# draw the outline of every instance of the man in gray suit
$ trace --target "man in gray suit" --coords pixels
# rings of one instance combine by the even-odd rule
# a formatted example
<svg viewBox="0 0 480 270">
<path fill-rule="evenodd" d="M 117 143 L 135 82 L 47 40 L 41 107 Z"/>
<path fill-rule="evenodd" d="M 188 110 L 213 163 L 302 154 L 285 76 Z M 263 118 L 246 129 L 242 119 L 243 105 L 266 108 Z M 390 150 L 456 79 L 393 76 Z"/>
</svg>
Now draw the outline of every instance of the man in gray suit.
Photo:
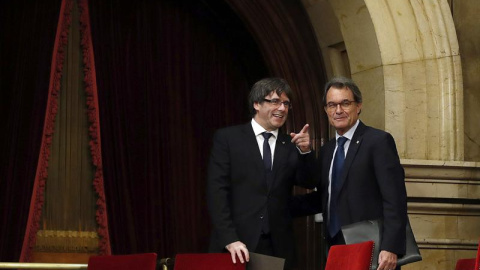
<svg viewBox="0 0 480 270">
<path fill-rule="evenodd" d="M 213 226 L 209 251 L 214 252 L 229 251 L 235 264 L 237 255 L 241 263 L 249 260 L 249 251 L 284 258 L 287 270 L 295 265 L 295 247 L 291 216 L 289 210 L 289 202 L 291 198 L 293 185 L 299 185 L 310 188 L 314 186 L 313 170 L 315 161 L 315 154 L 311 150 L 307 124 L 299 133 L 283 134 L 279 129 L 284 125 L 291 107 L 292 92 L 285 80 L 278 78 L 267 78 L 257 82 L 252 88 L 249 97 L 249 103 L 252 116 L 251 121 L 245 124 L 221 129 L 215 133 L 208 172 L 207 194 L 209 210 Z"/>
</svg>

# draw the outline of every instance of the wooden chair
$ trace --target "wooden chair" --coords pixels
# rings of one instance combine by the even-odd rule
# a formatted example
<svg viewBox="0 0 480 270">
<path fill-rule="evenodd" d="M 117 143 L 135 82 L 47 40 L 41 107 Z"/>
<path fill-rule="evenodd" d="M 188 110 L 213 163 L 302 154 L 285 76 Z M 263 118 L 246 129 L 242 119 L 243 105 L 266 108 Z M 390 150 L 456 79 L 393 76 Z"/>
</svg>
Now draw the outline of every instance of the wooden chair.
<svg viewBox="0 0 480 270">
<path fill-rule="evenodd" d="M 342 270 L 346 269 L 353 270 L 369 270 L 372 262 L 373 255 L 374 241 L 368 241 L 360 243 L 345 245 L 335 245 L 331 247 L 329 251 L 327 260 L 325 270 Z"/>
<path fill-rule="evenodd" d="M 242 264 L 238 260 L 236 264 L 233 264 L 230 253 L 199 253 L 197 254 L 177 254 L 175 258 L 174 270 L 210 270 L 214 269 L 231 270 L 242 270 L 246 269 L 246 264 Z"/>
<path fill-rule="evenodd" d="M 119 255 L 92 256 L 90 256 L 88 263 L 88 270 L 156 270 L 156 265 L 157 253 L 141 253 L 143 254 Z"/>
</svg>

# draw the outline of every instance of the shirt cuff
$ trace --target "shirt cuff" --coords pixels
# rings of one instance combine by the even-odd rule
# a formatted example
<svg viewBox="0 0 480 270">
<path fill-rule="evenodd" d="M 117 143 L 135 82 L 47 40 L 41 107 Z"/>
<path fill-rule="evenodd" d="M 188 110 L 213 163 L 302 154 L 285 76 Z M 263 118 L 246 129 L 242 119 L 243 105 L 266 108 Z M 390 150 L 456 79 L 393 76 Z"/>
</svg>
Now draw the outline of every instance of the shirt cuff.
<svg viewBox="0 0 480 270">
<path fill-rule="evenodd" d="M 311 148 L 310 150 L 306 152 L 302 152 L 302 151 L 297 145 L 296 147 L 301 155 L 303 155 L 311 153 L 312 152 Z"/>
</svg>

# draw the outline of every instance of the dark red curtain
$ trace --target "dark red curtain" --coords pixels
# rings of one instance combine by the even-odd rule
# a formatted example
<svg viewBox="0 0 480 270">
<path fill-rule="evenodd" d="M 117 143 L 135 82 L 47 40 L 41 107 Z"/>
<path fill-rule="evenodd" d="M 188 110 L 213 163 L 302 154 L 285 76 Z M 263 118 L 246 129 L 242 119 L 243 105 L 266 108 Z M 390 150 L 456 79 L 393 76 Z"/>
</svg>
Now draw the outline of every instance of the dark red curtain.
<svg viewBox="0 0 480 270">
<path fill-rule="evenodd" d="M 257 47 L 238 19 L 223 1 L 89 1 L 93 46 L 94 50 L 99 100 L 105 191 L 106 195 L 112 254 L 147 252 L 157 252 L 160 257 L 170 257 L 180 252 L 206 252 L 210 227 L 205 197 L 206 170 L 213 132 L 217 128 L 249 121 L 246 98 L 253 82 L 268 75 Z"/>
<path fill-rule="evenodd" d="M 28 217 L 33 185 L 36 171 L 48 93 L 51 61 L 57 26 L 61 0 L 37 1 L 15 0 L 17 1 L 0 1 L 0 114 L 2 118 L 2 128 L 0 132 L 0 261 L 18 261 L 20 256 Z"/>
<path fill-rule="evenodd" d="M 171 256 L 178 252 L 205 252 L 210 228 L 204 197 L 206 166 L 212 134 L 216 128 L 248 121 L 246 97 L 252 82 L 268 75 L 263 58 L 250 34 L 243 28 L 243 24 L 223 0 L 110 1 L 91 1 L 90 9 L 99 98 L 105 189 L 108 209 L 112 249 L 115 254 L 154 251 L 162 257 Z M 17 1 L 0 1 L 0 94 L 0 114 L 4 119 L 4 128 L 0 135 L 0 261 L 17 261 L 21 250 L 38 159 L 47 99 L 50 69 L 61 0 L 34 2 L 21 0 Z"/>
</svg>

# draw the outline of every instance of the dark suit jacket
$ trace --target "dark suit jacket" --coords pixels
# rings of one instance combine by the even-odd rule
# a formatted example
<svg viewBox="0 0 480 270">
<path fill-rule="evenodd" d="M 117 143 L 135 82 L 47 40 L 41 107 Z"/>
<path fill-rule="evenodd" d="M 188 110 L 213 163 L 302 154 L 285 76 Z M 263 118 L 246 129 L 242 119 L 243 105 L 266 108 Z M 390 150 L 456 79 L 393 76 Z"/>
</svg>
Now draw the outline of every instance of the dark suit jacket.
<svg viewBox="0 0 480 270">
<path fill-rule="evenodd" d="M 337 202 L 341 226 L 365 220 L 384 218 L 384 228 L 380 250 L 386 250 L 401 255 L 405 253 L 405 230 L 407 218 L 406 190 L 404 180 L 404 171 L 401 165 L 393 137 L 388 133 L 365 125 L 360 122 L 353 136 L 348 149 L 341 178 L 342 183 Z M 321 181 L 318 188 L 319 192 L 309 194 L 301 198 L 301 204 L 296 197 L 295 207 L 291 210 L 298 214 L 312 214 L 312 212 L 323 212 L 325 224 L 328 224 L 328 199 L 329 171 L 336 144 L 335 138 L 324 145 L 320 151 Z"/>
<path fill-rule="evenodd" d="M 260 235 L 264 214 L 268 210 L 270 225 L 270 231 L 276 255 L 287 259 L 286 265 L 293 263 L 295 256 L 292 220 L 289 209 L 289 202 L 291 198 L 293 185 L 300 185 L 313 189 L 315 180 L 312 175 L 315 158 L 314 152 L 305 155 L 301 155 L 289 136 L 279 132 L 274 153 L 272 172 L 273 178 L 271 186 L 267 186 L 264 167 L 261 154 L 250 122 L 243 125 L 220 129 L 215 133 L 209 166 L 207 190 L 208 205 L 213 225 L 213 230 L 210 243 L 210 252 L 223 252 L 227 244 L 237 241 L 242 241 L 250 251 L 255 251 Z"/>
</svg>

